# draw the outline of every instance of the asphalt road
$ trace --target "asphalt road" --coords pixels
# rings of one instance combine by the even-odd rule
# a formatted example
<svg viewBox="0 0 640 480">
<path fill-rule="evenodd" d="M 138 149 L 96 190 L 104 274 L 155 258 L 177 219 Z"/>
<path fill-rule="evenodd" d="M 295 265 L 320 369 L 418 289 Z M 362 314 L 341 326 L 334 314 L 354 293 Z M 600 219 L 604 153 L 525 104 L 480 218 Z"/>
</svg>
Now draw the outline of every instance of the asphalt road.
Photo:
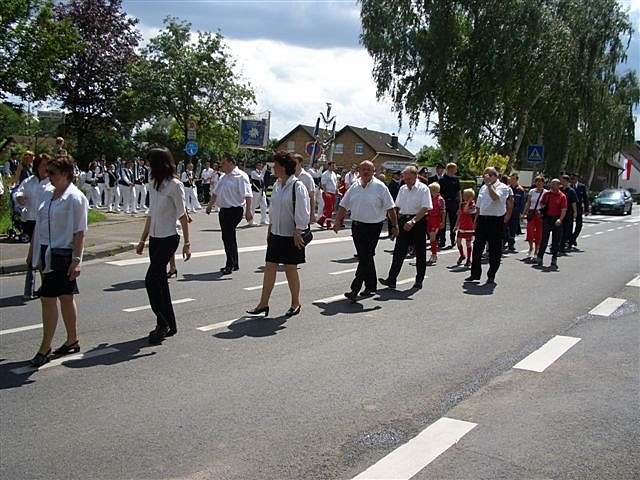
<svg viewBox="0 0 640 480">
<path fill-rule="evenodd" d="M 626 285 L 640 273 L 639 237 L 640 217 L 597 217 L 587 220 L 578 252 L 560 258 L 558 272 L 536 270 L 521 261 L 523 253 L 505 256 L 494 288 L 463 283 L 468 271 L 453 267 L 458 252 L 444 253 L 436 266 L 429 267 L 423 291 L 410 291 L 416 269 L 408 259 L 399 278 L 408 282 L 355 305 L 332 298 L 346 291 L 351 280 L 355 266 L 349 233 L 318 232 L 301 269 L 303 308 L 301 315 L 287 320 L 281 316 L 289 306 L 287 285 L 275 286 L 270 319 L 248 320 L 241 315 L 258 302 L 265 228 L 249 228 L 239 231 L 241 270 L 226 278 L 216 273 L 224 261 L 219 230 L 213 217 L 195 216 L 192 250 L 202 253 L 187 263 L 178 262 L 180 277 L 170 281 L 180 333 L 160 346 L 148 346 L 145 335 L 155 324 L 150 309 L 129 310 L 148 305 L 143 280 L 147 265 L 132 254 L 86 263 L 79 281 L 80 339 L 85 358 L 50 364 L 39 372 L 15 374 L 36 351 L 41 336 L 39 302 L 21 302 L 23 275 L 0 277 L 0 403 L 0 478 L 18 479 L 350 479 L 372 468 L 387 468 L 385 478 L 638 478 L 639 471 L 639 287 Z M 580 339 L 541 373 L 512 368 L 556 336 Z M 446 418 L 468 430 L 430 460 L 425 452 L 440 448 L 429 435 Z M 376 259 L 380 277 L 389 269 L 391 241 L 381 239 Z M 606 316 L 588 314 L 609 296 L 624 302 Z M 55 344 L 64 342 L 64 330 L 60 324 Z M 526 248 L 521 236 L 517 248 Z"/>
</svg>

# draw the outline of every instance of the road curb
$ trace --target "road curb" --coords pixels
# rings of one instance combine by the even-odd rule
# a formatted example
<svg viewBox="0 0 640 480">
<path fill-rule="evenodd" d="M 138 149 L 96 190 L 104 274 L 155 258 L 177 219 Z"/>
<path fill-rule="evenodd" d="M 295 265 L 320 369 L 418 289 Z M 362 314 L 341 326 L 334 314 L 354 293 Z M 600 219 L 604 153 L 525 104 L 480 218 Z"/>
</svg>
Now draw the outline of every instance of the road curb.
<svg viewBox="0 0 640 480">
<path fill-rule="evenodd" d="M 117 244 L 109 244 L 94 248 L 95 249 L 85 249 L 83 256 L 83 261 L 87 261 L 112 256 L 132 250 L 136 247 L 130 243 L 129 243 L 121 243 Z M 9 274 L 27 272 L 27 264 L 23 261 L 14 261 L 4 265 L 0 265 L 0 275 L 5 275 Z"/>
</svg>

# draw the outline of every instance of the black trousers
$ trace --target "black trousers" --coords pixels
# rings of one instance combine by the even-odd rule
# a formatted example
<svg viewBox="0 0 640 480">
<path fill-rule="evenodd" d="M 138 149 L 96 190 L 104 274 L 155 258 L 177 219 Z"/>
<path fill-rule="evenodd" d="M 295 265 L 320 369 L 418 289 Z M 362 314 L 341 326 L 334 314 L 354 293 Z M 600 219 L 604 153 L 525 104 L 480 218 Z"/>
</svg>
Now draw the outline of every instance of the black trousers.
<svg viewBox="0 0 640 480">
<path fill-rule="evenodd" d="M 563 251 L 570 248 L 572 244 L 573 238 L 573 230 L 574 224 L 573 211 L 568 210 L 563 223 L 562 229 L 562 233 L 561 250 Z"/>
<path fill-rule="evenodd" d="M 211 188 L 210 190 L 211 185 L 203 183 L 202 186 L 203 203 L 208 204 L 210 200 Z"/>
<path fill-rule="evenodd" d="M 445 247 L 446 242 L 447 219 L 450 233 L 450 240 L 452 245 L 455 245 L 456 235 L 454 229 L 457 222 L 459 208 L 460 206 L 458 199 L 450 199 L 445 201 L 446 212 L 445 219 L 445 225 L 443 229 L 439 230 L 437 237 L 438 242 L 440 247 Z"/>
<path fill-rule="evenodd" d="M 514 210 L 510 219 L 508 223 L 507 230 L 507 242 L 508 246 L 512 248 L 515 247 L 516 236 L 520 233 L 520 217 L 521 213 Z"/>
<path fill-rule="evenodd" d="M 411 218 L 399 219 L 399 235 L 396 240 L 393 255 L 392 265 L 389 272 L 388 279 L 391 283 L 395 283 L 400 272 L 408 251 L 410 245 L 414 246 L 417 270 L 416 275 L 416 283 L 423 283 L 426 270 L 426 219 L 424 216 L 420 221 L 415 224 L 412 229 L 408 232 L 404 230 L 404 225 Z"/>
<path fill-rule="evenodd" d="M 24 297 L 32 297 L 34 293 L 35 287 L 35 282 L 34 271 L 33 267 L 29 263 L 27 270 L 25 278 L 24 291 Z M 30 239 L 32 239 L 35 228 L 36 221 L 29 221 L 24 221 L 23 229 L 25 234 L 29 236 Z"/>
<path fill-rule="evenodd" d="M 560 249 L 563 236 L 563 225 L 555 225 L 559 217 L 553 216 L 545 216 L 543 219 L 543 226 L 542 237 L 538 253 L 538 258 L 542 259 L 549 243 L 549 237 L 552 236 L 551 253 L 552 257 L 556 257 Z"/>
<path fill-rule="evenodd" d="M 242 219 L 243 213 L 243 207 L 232 207 L 228 208 L 221 208 L 219 214 L 219 219 L 222 235 L 222 239 L 226 255 L 226 268 L 239 268 L 238 257 L 238 249 L 236 235 L 236 229 Z"/>
<path fill-rule="evenodd" d="M 354 279 L 351 284 L 351 291 L 355 292 L 359 292 L 364 284 L 366 290 L 374 292 L 377 288 L 377 277 L 374 257 L 380 234 L 382 230 L 384 222 L 376 223 L 365 223 L 354 221 L 352 223 L 352 235 L 358 258 L 358 265 Z"/>
<path fill-rule="evenodd" d="M 154 237 L 149 237 L 149 245 L 150 265 L 147 271 L 145 279 L 145 284 L 152 310 L 157 318 L 157 323 L 158 327 L 176 330 L 176 321 L 172 305 L 167 274 L 167 266 L 171 257 L 175 255 L 180 239 L 178 234 L 173 236 L 160 238 Z"/>
<path fill-rule="evenodd" d="M 577 242 L 577 240 L 581 232 L 583 225 L 583 210 L 579 208 L 578 207 L 577 214 L 575 221 L 575 224 L 571 238 L 572 244 Z"/>
<path fill-rule="evenodd" d="M 482 272 L 481 259 L 487 243 L 489 250 L 489 269 L 487 273 L 487 278 L 494 278 L 500 266 L 502 251 L 502 244 L 505 226 L 504 223 L 504 216 L 484 216 L 480 215 L 477 220 L 473 250 L 471 271 L 471 275 L 475 277 L 480 277 Z"/>
</svg>

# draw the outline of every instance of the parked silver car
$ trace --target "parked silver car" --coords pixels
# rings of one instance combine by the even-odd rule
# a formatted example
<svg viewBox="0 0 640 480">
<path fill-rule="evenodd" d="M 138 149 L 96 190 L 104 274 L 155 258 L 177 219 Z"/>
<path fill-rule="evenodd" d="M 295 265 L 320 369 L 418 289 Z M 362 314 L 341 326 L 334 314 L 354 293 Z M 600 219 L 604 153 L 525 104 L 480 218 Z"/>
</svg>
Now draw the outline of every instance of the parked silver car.
<svg viewBox="0 0 640 480">
<path fill-rule="evenodd" d="M 633 205 L 633 202 L 631 194 L 628 190 L 622 189 L 606 189 L 599 193 L 592 202 L 591 211 L 594 214 L 602 213 L 603 214 L 617 214 L 621 215 L 626 214 L 631 214 Z"/>
</svg>

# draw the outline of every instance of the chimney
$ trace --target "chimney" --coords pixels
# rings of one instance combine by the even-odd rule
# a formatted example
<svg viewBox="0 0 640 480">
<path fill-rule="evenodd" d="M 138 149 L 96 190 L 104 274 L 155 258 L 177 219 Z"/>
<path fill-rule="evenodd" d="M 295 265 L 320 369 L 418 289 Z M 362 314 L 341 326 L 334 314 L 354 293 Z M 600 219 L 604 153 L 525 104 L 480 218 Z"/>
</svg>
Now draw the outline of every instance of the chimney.
<svg viewBox="0 0 640 480">
<path fill-rule="evenodd" d="M 391 148 L 395 149 L 396 151 L 398 148 L 398 138 L 396 134 L 395 133 L 391 135 L 391 142 L 390 144 Z"/>
</svg>

